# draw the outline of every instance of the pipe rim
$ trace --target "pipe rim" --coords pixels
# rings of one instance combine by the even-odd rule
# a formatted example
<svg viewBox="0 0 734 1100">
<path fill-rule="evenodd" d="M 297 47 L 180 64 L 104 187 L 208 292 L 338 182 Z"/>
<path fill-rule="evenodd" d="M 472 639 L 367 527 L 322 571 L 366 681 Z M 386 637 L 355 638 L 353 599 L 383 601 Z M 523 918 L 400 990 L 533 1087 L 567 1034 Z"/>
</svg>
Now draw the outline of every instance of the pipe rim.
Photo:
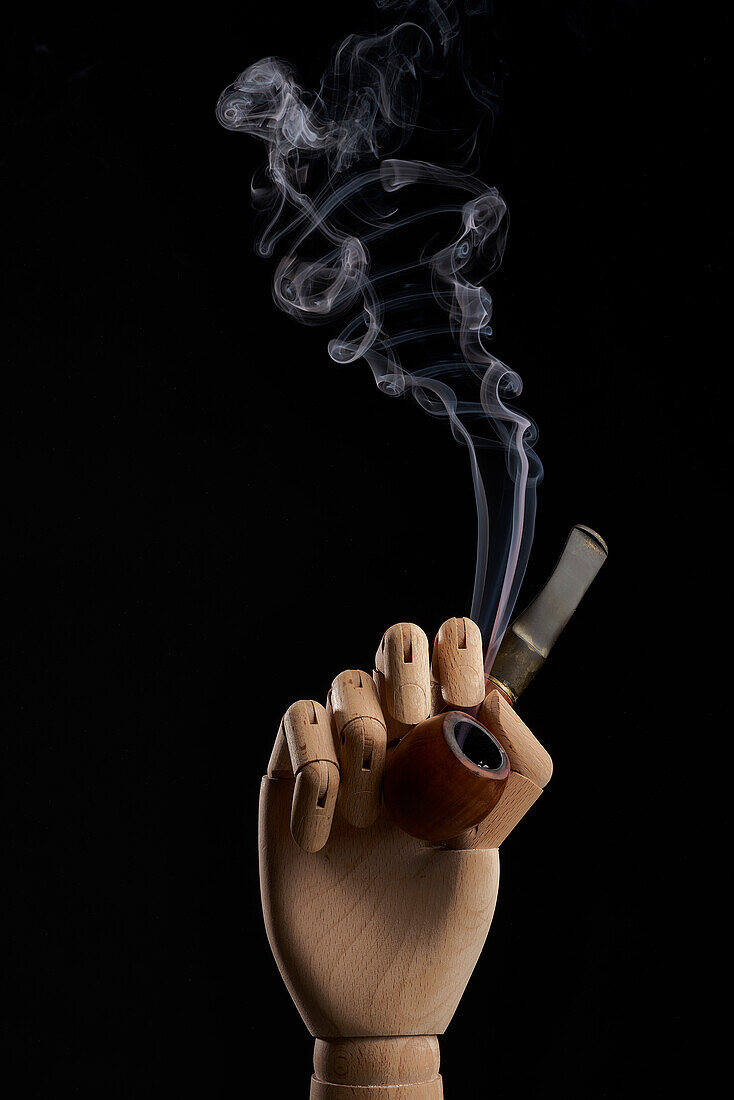
<svg viewBox="0 0 734 1100">
<path fill-rule="evenodd" d="M 495 781 L 503 780 L 509 775 L 510 769 L 509 759 L 501 744 L 488 728 L 476 719 L 462 711 L 450 711 L 445 715 L 442 730 L 445 741 L 452 753 L 460 760 L 462 764 L 475 774 L 489 781 Z M 489 738 L 494 750 L 499 756 L 500 763 L 492 769 L 475 762 L 459 745 L 456 734 L 456 728 L 463 723 L 475 727 L 484 735 Z"/>
</svg>

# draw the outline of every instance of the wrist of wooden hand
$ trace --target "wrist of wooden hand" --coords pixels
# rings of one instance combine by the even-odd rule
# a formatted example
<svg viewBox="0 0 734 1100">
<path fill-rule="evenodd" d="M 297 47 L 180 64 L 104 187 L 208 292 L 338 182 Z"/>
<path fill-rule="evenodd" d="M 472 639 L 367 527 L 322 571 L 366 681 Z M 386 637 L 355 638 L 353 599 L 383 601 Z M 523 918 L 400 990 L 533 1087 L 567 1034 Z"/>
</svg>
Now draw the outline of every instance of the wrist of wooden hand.
<svg viewBox="0 0 734 1100">
<path fill-rule="evenodd" d="M 437 1036 L 400 1036 L 343 1038 L 326 1040 L 316 1039 L 314 1054 L 314 1073 L 311 1084 L 310 1100 L 443 1100 L 442 1080 L 439 1071 L 439 1049 Z"/>
</svg>

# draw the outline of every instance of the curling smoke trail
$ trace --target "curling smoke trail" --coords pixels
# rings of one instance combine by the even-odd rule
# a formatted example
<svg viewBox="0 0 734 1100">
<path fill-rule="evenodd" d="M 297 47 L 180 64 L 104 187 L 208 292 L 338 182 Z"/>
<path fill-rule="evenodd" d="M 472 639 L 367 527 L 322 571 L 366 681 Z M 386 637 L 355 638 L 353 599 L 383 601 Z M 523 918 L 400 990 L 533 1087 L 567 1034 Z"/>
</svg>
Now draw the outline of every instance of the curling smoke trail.
<svg viewBox="0 0 734 1100">
<path fill-rule="evenodd" d="M 493 300 L 481 283 L 501 262 L 507 230 L 507 210 L 502 197 L 471 174 L 427 162 L 395 158 L 416 127 L 420 95 L 420 71 L 436 77 L 455 53 L 463 23 L 452 0 L 378 0 L 379 7 L 395 7 L 412 16 L 383 34 L 348 37 L 336 50 L 318 93 L 305 94 L 287 63 L 270 57 L 252 64 L 220 97 L 216 116 L 226 128 L 256 135 L 268 145 L 268 170 L 252 184 L 253 203 L 269 213 L 257 247 L 264 257 L 283 247 L 272 284 L 275 301 L 282 310 L 304 323 L 319 323 L 349 314 L 345 327 L 327 346 L 336 363 L 368 362 L 379 389 L 395 396 L 409 391 L 427 412 L 448 419 L 454 437 L 468 448 L 478 516 L 477 554 L 471 615 L 479 624 L 487 641 L 486 666 L 489 670 L 511 615 L 532 545 L 536 487 L 543 470 L 532 448 L 536 432 L 530 419 L 507 403 L 521 392 L 521 378 L 487 349 Z M 397 248 L 395 237 L 419 232 L 421 246 L 429 231 L 446 236 L 446 222 L 453 225 L 448 242 L 432 253 L 420 246 L 417 259 L 407 259 L 410 241 Z M 437 206 L 400 214 L 393 197 L 407 189 L 437 195 Z M 485 482 L 498 476 L 479 460 L 485 451 L 501 448 L 505 458 L 500 490 L 488 493 Z M 401 263 L 377 266 L 370 251 L 390 234 L 392 255 L 402 255 Z M 403 361 L 412 348 L 421 363 L 409 370 Z"/>
</svg>

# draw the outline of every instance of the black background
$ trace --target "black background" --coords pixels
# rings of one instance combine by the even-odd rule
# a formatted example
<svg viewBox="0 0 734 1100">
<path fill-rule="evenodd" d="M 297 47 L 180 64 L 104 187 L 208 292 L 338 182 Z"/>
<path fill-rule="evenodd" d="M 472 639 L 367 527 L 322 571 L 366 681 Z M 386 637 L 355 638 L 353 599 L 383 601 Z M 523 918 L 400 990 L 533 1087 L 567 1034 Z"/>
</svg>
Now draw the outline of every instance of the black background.
<svg viewBox="0 0 734 1100">
<path fill-rule="evenodd" d="M 365 367 L 336 368 L 327 357 L 327 330 L 302 329 L 278 313 L 270 297 L 270 265 L 254 256 L 248 182 L 263 149 L 215 124 L 216 96 L 251 60 L 273 53 L 295 60 L 313 84 L 338 39 L 380 24 L 368 1 L 333 10 L 293 5 L 30 15 L 6 34 L 3 173 L 10 185 L 3 245 L 8 428 L 6 576 L 23 609 L 11 634 L 21 724 L 6 801 L 14 847 L 10 955 L 12 1060 L 27 1096 L 306 1096 L 312 1044 L 281 983 L 264 936 L 256 881 L 257 792 L 281 712 L 299 696 L 322 698 L 342 667 L 370 667 L 376 644 L 390 622 L 413 619 L 432 637 L 443 618 L 468 610 L 474 545 L 472 496 L 465 452 L 411 402 L 379 395 Z M 599 4 L 497 3 L 488 27 L 501 101 L 482 172 L 508 199 L 512 221 L 506 261 L 494 280 L 496 351 L 524 376 L 523 404 L 539 425 L 544 478 L 525 598 L 545 579 L 573 522 L 592 524 L 609 540 L 611 558 L 520 710 L 554 757 L 556 772 L 548 792 L 503 847 L 502 886 L 489 942 L 442 1047 L 447 1098 L 667 1096 L 689 1010 L 680 983 L 683 890 L 696 836 L 674 822 L 687 760 L 687 713 L 676 709 L 674 685 L 707 577 L 697 559 L 706 486 L 717 477 L 710 440 L 719 434 L 710 328 L 722 296 L 715 191 L 723 18 L 716 26 L 701 6 L 684 22 L 669 7 L 608 1 Z M 252 1067 L 264 1067 L 268 1084 L 252 1092 Z"/>
</svg>

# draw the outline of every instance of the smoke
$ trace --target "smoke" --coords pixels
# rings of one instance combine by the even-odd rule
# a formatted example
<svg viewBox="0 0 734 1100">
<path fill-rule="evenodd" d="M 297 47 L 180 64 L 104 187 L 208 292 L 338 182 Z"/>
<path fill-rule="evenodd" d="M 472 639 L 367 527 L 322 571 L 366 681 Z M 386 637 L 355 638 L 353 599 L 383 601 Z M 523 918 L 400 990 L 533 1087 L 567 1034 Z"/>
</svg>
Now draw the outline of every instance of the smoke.
<svg viewBox="0 0 734 1100">
<path fill-rule="evenodd" d="M 251 198 L 265 220 L 256 248 L 264 258 L 279 252 L 272 291 L 278 307 L 304 324 L 343 321 L 343 329 L 328 342 L 329 356 L 339 364 L 366 361 L 380 390 L 391 395 L 410 393 L 429 414 L 447 419 L 454 437 L 467 448 L 477 507 L 477 550 L 471 616 L 480 626 L 487 644 L 486 669 L 490 669 L 513 609 L 529 555 L 534 528 L 536 487 L 543 470 L 533 450 L 535 425 L 511 403 L 522 391 L 521 377 L 490 352 L 492 298 L 482 283 L 501 263 L 509 218 L 503 197 L 465 168 L 397 157 L 420 128 L 418 117 L 423 82 L 445 79 L 452 65 L 459 68 L 473 104 L 487 104 L 492 97 L 467 67 L 466 33 L 480 6 L 468 1 L 460 12 L 453 0 L 377 0 L 378 7 L 399 9 L 404 20 L 382 34 L 348 37 L 335 50 L 318 92 L 306 93 L 289 64 L 272 56 L 250 65 L 220 97 L 216 115 L 225 128 L 254 135 L 267 145 L 267 168 L 253 179 Z M 476 134 L 467 132 L 468 148 L 476 149 Z"/>
</svg>

